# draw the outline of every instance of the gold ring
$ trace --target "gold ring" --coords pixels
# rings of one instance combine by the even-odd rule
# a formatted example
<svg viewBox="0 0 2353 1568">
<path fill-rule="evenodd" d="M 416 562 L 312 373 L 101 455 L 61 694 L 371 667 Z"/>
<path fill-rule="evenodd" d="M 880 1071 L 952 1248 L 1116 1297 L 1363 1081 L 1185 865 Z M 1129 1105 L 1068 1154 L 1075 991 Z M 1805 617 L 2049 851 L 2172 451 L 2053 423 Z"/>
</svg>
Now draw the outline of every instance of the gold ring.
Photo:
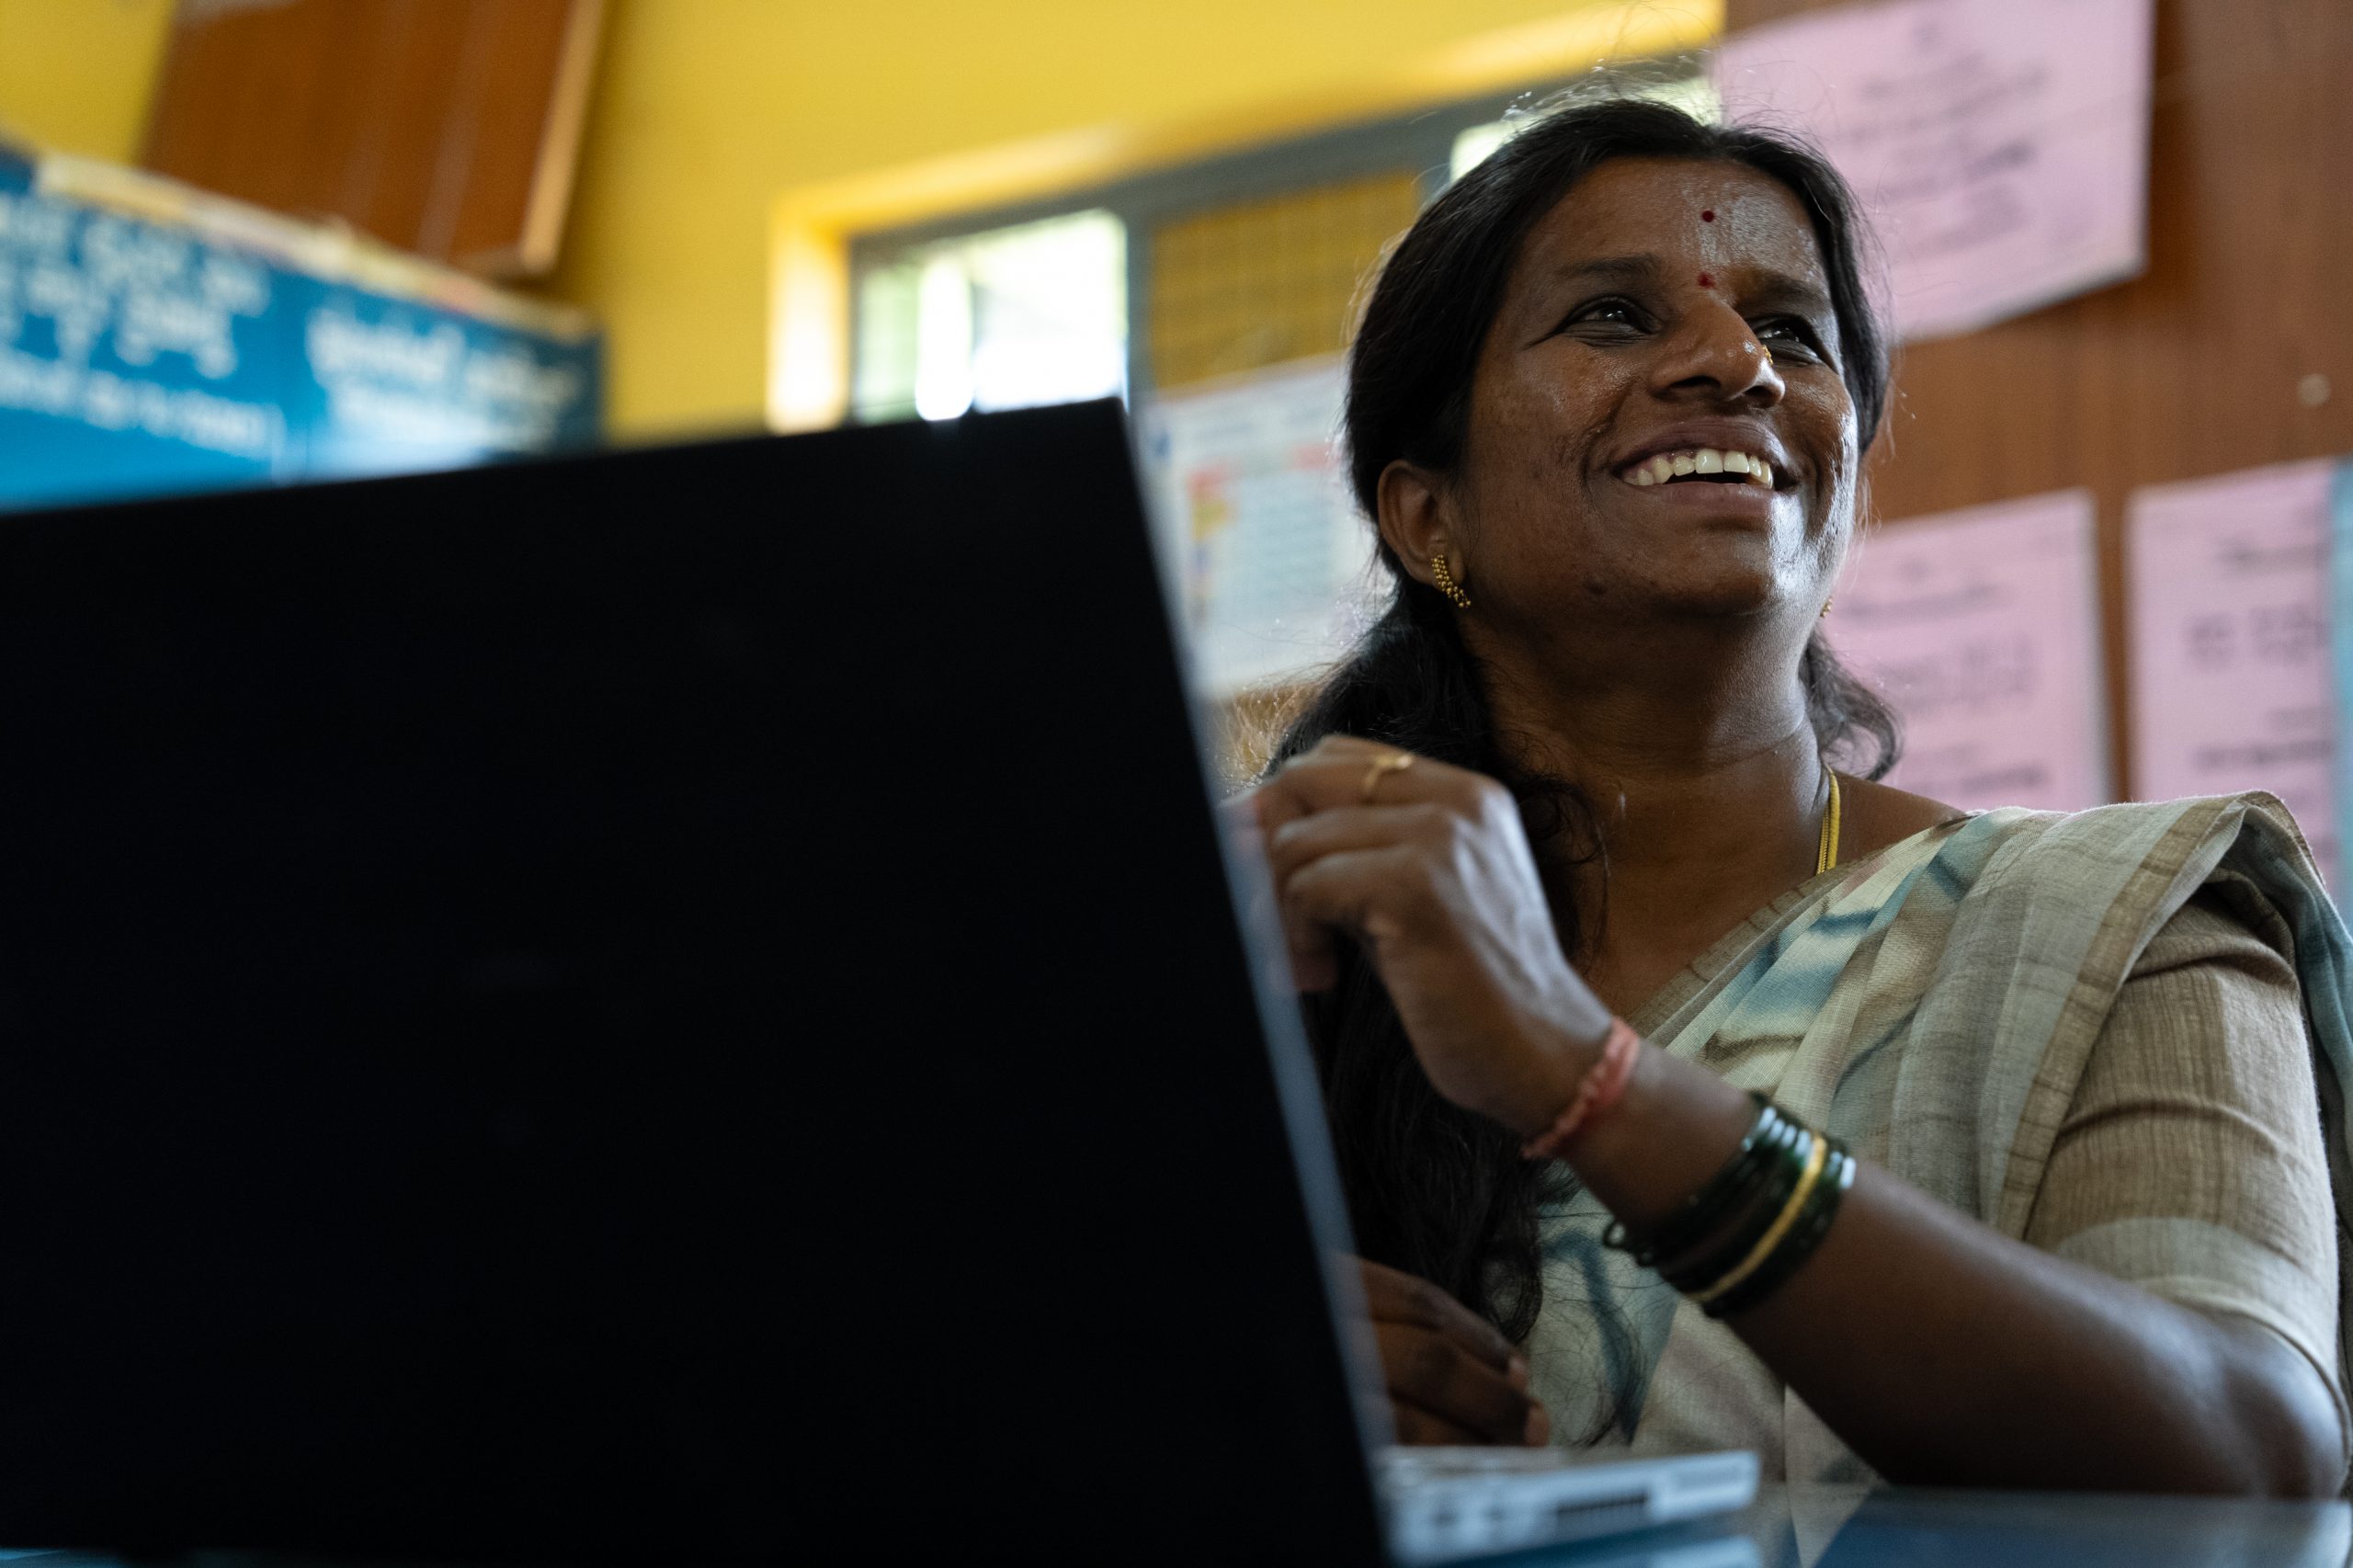
<svg viewBox="0 0 2353 1568">
<path fill-rule="evenodd" d="M 1385 775 L 1410 767 L 1415 759 L 1413 754 L 1400 752 L 1384 755 L 1373 760 L 1365 773 L 1359 790 L 1360 802 L 1367 804 L 1373 802 L 1379 783 Z"/>
</svg>

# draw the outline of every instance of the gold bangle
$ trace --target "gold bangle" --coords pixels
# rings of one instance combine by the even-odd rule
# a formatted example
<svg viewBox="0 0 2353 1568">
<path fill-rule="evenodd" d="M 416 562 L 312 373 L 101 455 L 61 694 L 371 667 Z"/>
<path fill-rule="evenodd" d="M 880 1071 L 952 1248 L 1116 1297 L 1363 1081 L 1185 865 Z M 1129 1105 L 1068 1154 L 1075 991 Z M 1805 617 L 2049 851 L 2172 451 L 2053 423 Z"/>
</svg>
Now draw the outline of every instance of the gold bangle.
<svg viewBox="0 0 2353 1568">
<path fill-rule="evenodd" d="M 1689 1298 L 1694 1303 L 1703 1305 L 1725 1294 L 1747 1278 L 1780 1244 L 1795 1222 L 1824 1168 L 1831 1141 L 1819 1133 L 1808 1132 L 1813 1142 L 1802 1176 L 1779 1215 L 1745 1257 L 1727 1274 Z"/>
<path fill-rule="evenodd" d="M 1836 771 L 1824 767 L 1828 786 L 1828 801 L 1822 822 L 1818 846 L 1816 876 L 1837 867 L 1840 846 L 1841 822 L 1840 788 Z"/>
</svg>

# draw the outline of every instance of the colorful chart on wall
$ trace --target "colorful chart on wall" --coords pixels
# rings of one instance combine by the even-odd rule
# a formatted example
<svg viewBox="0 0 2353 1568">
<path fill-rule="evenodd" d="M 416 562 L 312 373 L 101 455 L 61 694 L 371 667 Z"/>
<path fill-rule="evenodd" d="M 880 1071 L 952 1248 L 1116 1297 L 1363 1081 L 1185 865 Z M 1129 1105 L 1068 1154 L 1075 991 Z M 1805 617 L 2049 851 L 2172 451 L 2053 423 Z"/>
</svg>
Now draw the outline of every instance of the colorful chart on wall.
<svg viewBox="0 0 2353 1568">
<path fill-rule="evenodd" d="M 2337 727 L 2329 633 L 2330 501 L 2338 464 L 2316 460 L 2135 491 L 2129 502 L 2127 549 L 2131 659 L 2132 778 L 2137 795 L 2149 801 L 2263 789 L 2280 797 L 2302 824 L 2324 875 L 2334 888 L 2341 860 L 2334 773 Z"/>
<path fill-rule="evenodd" d="M 2145 264 L 2153 0 L 1890 0 L 1815 12 L 1733 34 L 1717 50 L 1711 71 L 1728 119 L 1798 132 L 1825 151 L 1863 200 L 1885 265 L 1896 335 L 1911 341 L 1966 332 L 2141 272 Z"/>
<path fill-rule="evenodd" d="M 1344 385 L 1338 360 L 1319 358 L 1152 398 L 1137 413 L 1154 519 L 1168 581 L 1180 592 L 1198 683 L 1212 698 L 1310 679 L 1338 659 L 1368 623 L 1377 600 L 1372 531 L 1348 496 L 1335 449 Z"/>
<path fill-rule="evenodd" d="M 1825 631 L 1848 666 L 1897 708 L 1904 735 L 1904 756 L 1889 782 L 1968 810 L 2014 805 L 2056 810 L 2079 810 L 2109 801 L 2106 705 L 2099 652 L 2094 502 L 2088 492 L 2071 491 L 1904 521 L 1873 529 L 1851 551 Z"/>
</svg>

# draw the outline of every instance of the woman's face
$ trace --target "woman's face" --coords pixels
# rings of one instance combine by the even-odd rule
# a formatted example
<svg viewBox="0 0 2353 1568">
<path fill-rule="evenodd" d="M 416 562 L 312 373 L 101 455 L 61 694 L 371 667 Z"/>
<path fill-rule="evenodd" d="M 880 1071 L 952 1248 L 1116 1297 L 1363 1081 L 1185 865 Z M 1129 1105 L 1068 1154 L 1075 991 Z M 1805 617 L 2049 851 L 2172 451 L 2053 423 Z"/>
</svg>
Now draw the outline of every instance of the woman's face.
<svg viewBox="0 0 2353 1568">
<path fill-rule="evenodd" d="M 1464 462 L 1449 483 L 1461 575 L 1489 625 L 1540 627 L 1563 616 L 1768 616 L 1795 631 L 1810 624 L 1827 597 L 1854 517 L 1859 451 L 1856 414 L 1838 369 L 1841 349 L 1825 268 L 1804 208 L 1780 183 L 1738 165 L 1629 157 L 1597 167 L 1540 221 L 1522 247 L 1476 369 Z"/>
</svg>

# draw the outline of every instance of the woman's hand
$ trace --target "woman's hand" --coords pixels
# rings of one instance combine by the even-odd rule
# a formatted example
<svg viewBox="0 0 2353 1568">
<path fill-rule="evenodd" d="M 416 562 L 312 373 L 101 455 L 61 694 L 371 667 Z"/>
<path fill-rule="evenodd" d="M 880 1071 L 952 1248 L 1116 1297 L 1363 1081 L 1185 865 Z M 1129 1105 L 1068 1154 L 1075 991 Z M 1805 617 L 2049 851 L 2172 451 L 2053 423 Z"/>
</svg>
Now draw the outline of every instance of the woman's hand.
<svg viewBox="0 0 2353 1568">
<path fill-rule="evenodd" d="M 1550 1416 L 1529 1392 L 1528 1366 L 1498 1331 L 1433 1284 L 1375 1262 L 1359 1261 L 1392 1405 L 1397 1439 L 1405 1444 L 1541 1446 L 1550 1439 Z"/>
<path fill-rule="evenodd" d="M 1397 748 L 1335 735 L 1287 764 L 1249 797 L 1265 837 L 1295 973 L 1302 989 L 1324 989 L 1336 979 L 1335 942 L 1343 935 L 1358 940 L 1389 992 L 1423 1066 L 1441 1095 L 1526 1135 L 1543 1129 L 1562 1108 L 1607 1034 L 1610 1016 L 1564 958 L 1515 801 L 1495 779 L 1421 757 L 1396 767 Z"/>
</svg>

